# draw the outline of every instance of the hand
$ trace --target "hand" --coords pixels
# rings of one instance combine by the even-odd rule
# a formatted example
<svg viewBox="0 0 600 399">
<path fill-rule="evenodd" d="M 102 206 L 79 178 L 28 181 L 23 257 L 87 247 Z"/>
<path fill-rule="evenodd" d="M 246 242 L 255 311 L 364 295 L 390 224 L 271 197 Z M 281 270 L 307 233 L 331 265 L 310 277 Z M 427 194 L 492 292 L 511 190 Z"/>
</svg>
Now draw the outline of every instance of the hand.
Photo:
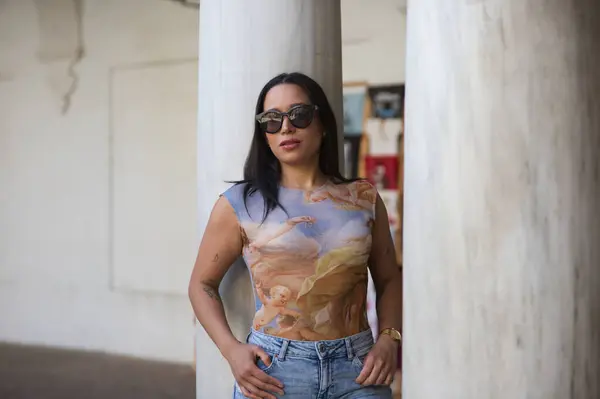
<svg viewBox="0 0 600 399">
<path fill-rule="evenodd" d="M 294 217 L 290 219 L 287 220 L 287 224 L 288 223 L 292 225 L 296 225 L 302 223 L 306 223 L 310 225 L 310 224 L 314 223 L 315 220 L 316 219 L 310 216 L 300 216 L 298 217 Z"/>
<path fill-rule="evenodd" d="M 260 370 L 256 364 L 256 358 L 258 357 L 268 366 L 272 363 L 268 354 L 256 345 L 238 343 L 228 353 L 227 359 L 233 372 L 234 377 L 238 384 L 242 393 L 247 397 L 253 399 L 277 399 L 271 392 L 275 392 L 283 396 L 283 384 L 279 381 Z"/>
<path fill-rule="evenodd" d="M 363 386 L 378 385 L 389 385 L 392 383 L 397 367 L 398 343 L 390 337 L 386 335 L 381 335 L 365 359 L 362 371 L 355 381 Z"/>
</svg>

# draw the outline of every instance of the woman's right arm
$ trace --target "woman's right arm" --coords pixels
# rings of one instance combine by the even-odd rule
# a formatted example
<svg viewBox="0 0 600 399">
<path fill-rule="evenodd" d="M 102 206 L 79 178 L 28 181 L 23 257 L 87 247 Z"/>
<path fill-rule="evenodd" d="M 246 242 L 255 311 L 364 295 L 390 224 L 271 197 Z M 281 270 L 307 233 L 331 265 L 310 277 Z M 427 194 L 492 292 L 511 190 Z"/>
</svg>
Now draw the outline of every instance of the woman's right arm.
<svg viewBox="0 0 600 399">
<path fill-rule="evenodd" d="M 243 394 L 247 397 L 256 399 L 261 398 L 275 399 L 271 392 L 283 393 L 283 385 L 277 380 L 267 375 L 256 366 L 256 357 L 260 357 L 265 364 L 269 365 L 271 360 L 267 353 L 257 346 L 240 343 L 233 335 L 226 319 L 223 306 L 218 289 L 222 279 L 229 268 L 242 253 L 242 239 L 237 218 L 233 209 L 225 197 L 219 197 L 213 209 L 200 244 L 197 257 L 190 280 L 189 289 L 189 295 L 193 309 L 198 320 L 230 365 L 235 378 Z"/>
<path fill-rule="evenodd" d="M 241 254 L 242 248 L 242 241 L 236 216 L 233 209 L 224 197 L 219 197 L 212 211 L 200 244 L 196 260 L 190 280 L 189 295 L 196 317 L 226 359 L 232 349 L 239 342 L 232 333 L 226 319 L 223 306 L 218 289 L 221 281 L 229 268 Z"/>
</svg>

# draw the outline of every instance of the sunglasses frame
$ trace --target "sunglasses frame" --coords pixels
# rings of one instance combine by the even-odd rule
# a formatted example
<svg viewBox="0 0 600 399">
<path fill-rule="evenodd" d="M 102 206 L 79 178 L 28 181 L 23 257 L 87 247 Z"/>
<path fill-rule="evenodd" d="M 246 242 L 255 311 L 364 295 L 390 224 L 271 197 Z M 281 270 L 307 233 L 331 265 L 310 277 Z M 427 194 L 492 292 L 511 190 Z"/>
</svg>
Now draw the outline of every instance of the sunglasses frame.
<svg viewBox="0 0 600 399">
<path fill-rule="evenodd" d="M 287 112 L 284 112 L 276 110 L 270 110 L 264 111 L 257 115 L 256 114 L 255 120 L 261 125 L 260 119 L 265 115 L 269 113 L 276 113 L 281 115 L 281 122 L 278 129 L 273 132 L 261 128 L 264 132 L 270 134 L 274 134 L 278 133 L 281 129 L 283 125 L 284 118 L 287 117 L 290 123 L 295 127 L 300 129 L 307 128 L 314 121 L 315 113 L 320 108 L 316 105 L 312 104 L 297 104 L 289 109 Z M 292 118 L 290 118 L 290 114 L 297 108 L 307 108 L 311 109 L 312 114 L 309 124 L 303 127 L 296 126 Z"/>
</svg>

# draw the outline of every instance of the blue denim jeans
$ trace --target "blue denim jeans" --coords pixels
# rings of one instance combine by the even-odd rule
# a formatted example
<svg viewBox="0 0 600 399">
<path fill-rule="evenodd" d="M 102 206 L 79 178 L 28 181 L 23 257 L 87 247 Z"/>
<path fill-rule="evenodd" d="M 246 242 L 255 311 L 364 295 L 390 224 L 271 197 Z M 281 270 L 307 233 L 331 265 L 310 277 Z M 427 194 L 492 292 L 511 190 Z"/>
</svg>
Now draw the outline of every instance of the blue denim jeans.
<svg viewBox="0 0 600 399">
<path fill-rule="evenodd" d="M 248 337 L 247 342 L 261 347 L 272 359 L 271 365 L 267 367 L 262 361 L 258 361 L 258 367 L 266 373 L 282 382 L 284 386 L 285 395 L 275 397 L 286 399 L 360 399 L 365 398 L 392 399 L 391 388 L 387 386 L 361 386 L 355 382 L 362 369 L 364 359 L 373 345 L 373 338 L 370 330 L 343 339 L 315 342 L 290 340 L 264 334 L 253 330 Z M 233 399 L 241 399 L 246 398 L 235 383 Z"/>
</svg>

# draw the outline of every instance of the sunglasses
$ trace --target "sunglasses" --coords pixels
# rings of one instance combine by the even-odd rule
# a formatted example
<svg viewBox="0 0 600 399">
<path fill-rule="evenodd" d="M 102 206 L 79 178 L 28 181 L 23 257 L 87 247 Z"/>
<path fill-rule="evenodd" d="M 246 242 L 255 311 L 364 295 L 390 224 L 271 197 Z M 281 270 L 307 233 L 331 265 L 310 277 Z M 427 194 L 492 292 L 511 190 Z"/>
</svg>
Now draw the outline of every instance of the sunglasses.
<svg viewBox="0 0 600 399">
<path fill-rule="evenodd" d="M 264 111 L 256 116 L 256 120 L 259 124 L 260 128 L 266 133 L 275 134 L 281 129 L 285 115 L 287 116 L 291 124 L 295 127 L 301 129 L 307 128 L 313 121 L 315 113 L 319 108 L 315 105 L 300 104 L 292 107 L 286 112 L 282 112 L 275 110 Z"/>
</svg>

